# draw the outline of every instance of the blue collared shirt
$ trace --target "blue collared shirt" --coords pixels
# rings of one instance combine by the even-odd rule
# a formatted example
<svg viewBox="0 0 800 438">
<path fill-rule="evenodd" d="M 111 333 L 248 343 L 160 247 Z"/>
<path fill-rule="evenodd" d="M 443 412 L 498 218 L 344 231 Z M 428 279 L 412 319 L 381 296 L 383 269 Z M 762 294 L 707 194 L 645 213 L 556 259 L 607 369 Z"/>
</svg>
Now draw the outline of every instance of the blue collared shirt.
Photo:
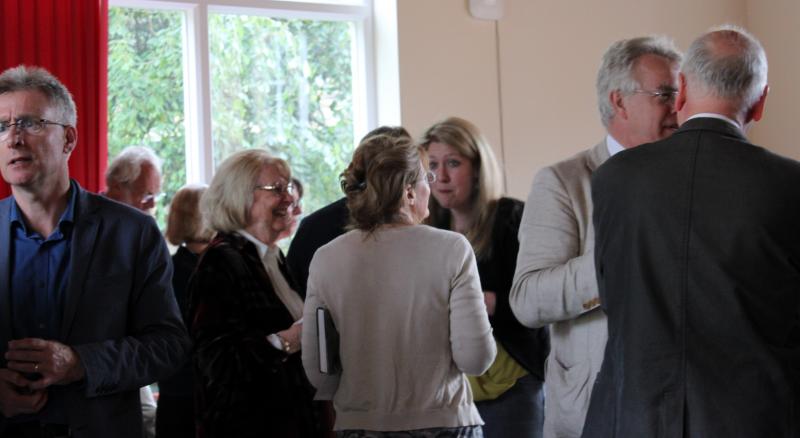
<svg viewBox="0 0 800 438">
<path fill-rule="evenodd" d="M 61 216 L 54 231 L 46 238 L 34 230 L 29 229 L 17 204 L 13 203 L 10 214 L 11 240 L 10 280 L 12 327 L 14 339 L 33 337 L 48 339 L 58 339 L 61 326 L 65 295 L 69 277 L 71 240 L 77 191 L 75 183 L 71 182 L 67 207 Z"/>
<path fill-rule="evenodd" d="M 609 134 L 607 134 L 606 144 L 608 152 L 610 157 L 621 151 L 625 150 L 625 148 L 613 137 Z"/>
</svg>

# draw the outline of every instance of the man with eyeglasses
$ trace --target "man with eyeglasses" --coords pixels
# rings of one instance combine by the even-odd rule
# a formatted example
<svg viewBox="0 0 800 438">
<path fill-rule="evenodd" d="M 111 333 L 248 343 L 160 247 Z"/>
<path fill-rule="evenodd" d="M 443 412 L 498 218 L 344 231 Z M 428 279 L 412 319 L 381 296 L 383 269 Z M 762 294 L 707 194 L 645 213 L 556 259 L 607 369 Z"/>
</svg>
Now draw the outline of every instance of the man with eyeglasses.
<svg viewBox="0 0 800 438">
<path fill-rule="evenodd" d="M 181 363 L 191 346 L 171 290 L 172 267 L 166 246 L 152 218 L 82 189 L 69 175 L 68 161 L 77 143 L 76 108 L 68 89 L 44 69 L 20 66 L 0 73 L 0 174 L 11 187 L 12 196 L 0 201 L 0 414 L 0 435 L 6 438 L 27 437 L 142 437 L 139 388 L 171 374 Z"/>
<path fill-rule="evenodd" d="M 678 127 L 673 106 L 677 83 L 677 70 L 681 55 L 666 37 L 648 36 L 617 41 L 604 54 L 597 76 L 597 97 L 602 122 L 608 131 L 601 143 L 566 160 L 541 169 L 535 177 L 525 207 L 519 232 L 520 245 L 515 276 L 510 296 L 511 309 L 522 324 L 534 328 L 550 325 L 551 349 L 546 368 L 544 437 L 575 438 L 581 434 L 595 377 L 600 368 L 607 337 L 606 319 L 601 309 L 595 273 L 590 182 L 593 172 L 612 155 L 623 150 L 667 137 Z"/>
<path fill-rule="evenodd" d="M 162 166 L 162 161 L 149 147 L 141 146 L 127 146 L 118 156 L 113 159 L 106 172 L 107 197 L 130 206 L 151 215 L 155 215 L 157 201 L 161 198 Z"/>
</svg>

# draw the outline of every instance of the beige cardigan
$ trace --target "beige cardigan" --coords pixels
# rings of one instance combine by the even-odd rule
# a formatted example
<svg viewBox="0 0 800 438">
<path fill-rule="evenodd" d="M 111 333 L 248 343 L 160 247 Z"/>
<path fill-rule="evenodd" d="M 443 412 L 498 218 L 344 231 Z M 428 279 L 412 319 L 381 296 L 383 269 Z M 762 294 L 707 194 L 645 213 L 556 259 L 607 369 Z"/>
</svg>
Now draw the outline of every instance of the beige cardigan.
<svg viewBox="0 0 800 438">
<path fill-rule="evenodd" d="M 459 234 L 422 225 L 381 229 L 368 238 L 362 231 L 351 231 L 319 249 L 312 260 L 305 303 L 302 341 L 303 363 L 310 382 L 321 391 L 321 397 L 332 394 L 337 412 L 335 430 L 358 429 L 385 431 L 409 430 L 437 427 L 452 427 L 482 424 L 464 373 L 478 375 L 484 372 L 494 360 L 496 349 L 484 303 L 473 251 L 466 239 Z M 328 307 L 341 337 L 340 351 L 343 371 L 339 377 L 319 373 L 316 336 L 316 308 Z"/>
<path fill-rule="evenodd" d="M 544 438 L 580 438 L 595 377 L 601 366 L 607 335 L 606 317 L 599 306 L 599 296 L 595 273 L 594 256 L 594 234 L 592 222 L 591 175 L 609 156 L 605 140 L 603 142 L 566 160 L 540 170 L 535 177 L 524 211 L 519 232 L 520 247 L 514 281 L 510 295 L 510 306 L 521 324 L 531 327 L 541 327 L 550 324 L 551 352 L 546 362 L 545 381 L 546 394 Z"/>
</svg>

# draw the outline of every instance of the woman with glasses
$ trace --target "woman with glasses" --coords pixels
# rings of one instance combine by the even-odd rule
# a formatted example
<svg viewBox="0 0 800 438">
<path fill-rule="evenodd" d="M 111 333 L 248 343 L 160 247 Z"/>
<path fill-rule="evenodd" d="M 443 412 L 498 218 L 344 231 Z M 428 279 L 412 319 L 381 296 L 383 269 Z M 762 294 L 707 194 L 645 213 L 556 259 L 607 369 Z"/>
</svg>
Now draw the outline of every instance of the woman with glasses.
<svg viewBox="0 0 800 438">
<path fill-rule="evenodd" d="M 303 300 L 294 290 L 284 267 L 283 256 L 276 245 L 280 236 L 292 223 L 295 200 L 290 170 L 286 162 L 258 148 L 235 153 L 223 162 L 201 200 L 201 209 L 209 227 L 217 233 L 204 253 L 190 282 L 190 305 L 188 326 L 195 343 L 194 355 L 195 393 L 198 437 L 307 437 L 324 436 L 323 427 L 312 401 L 313 390 L 304 375 L 300 358 Z"/>
<path fill-rule="evenodd" d="M 476 256 L 482 291 L 498 348 L 497 358 L 487 372 L 480 376 L 469 378 L 477 407 L 485 423 L 484 431 L 485 437 L 541 437 L 543 424 L 543 373 L 544 361 L 549 351 L 548 335 L 545 329 L 529 329 L 519 323 L 510 309 L 508 298 L 514 275 L 519 244 L 517 237 L 523 209 L 523 202 L 502 196 L 502 175 L 492 150 L 475 125 L 461 118 L 451 117 L 430 127 L 421 142 L 428 153 L 431 168 L 438 180 L 432 185 L 431 214 L 427 222 L 438 228 L 456 231 L 468 239 Z"/>
<path fill-rule="evenodd" d="M 480 421 L 464 373 L 480 374 L 488 367 L 495 355 L 495 347 L 484 305 L 473 253 L 466 239 L 455 233 L 421 225 L 428 214 L 428 200 L 434 175 L 427 171 L 423 152 L 409 139 L 379 135 L 363 140 L 341 178 L 350 214 L 350 231 L 317 250 L 311 263 L 304 316 L 303 339 L 303 362 L 307 375 L 318 391 L 318 397 L 332 397 L 336 415 L 335 429 L 338 437 L 481 437 Z M 339 335 L 340 373 L 321 374 L 317 344 L 317 308 L 326 308 Z"/>
</svg>

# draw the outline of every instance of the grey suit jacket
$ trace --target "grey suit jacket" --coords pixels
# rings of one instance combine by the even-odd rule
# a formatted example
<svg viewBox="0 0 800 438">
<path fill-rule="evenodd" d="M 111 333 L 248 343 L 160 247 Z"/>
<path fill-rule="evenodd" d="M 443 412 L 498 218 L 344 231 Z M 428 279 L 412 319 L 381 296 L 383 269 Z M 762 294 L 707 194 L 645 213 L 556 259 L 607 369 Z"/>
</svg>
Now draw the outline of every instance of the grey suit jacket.
<svg viewBox="0 0 800 438">
<path fill-rule="evenodd" d="M 593 253 L 594 243 L 590 181 L 593 171 L 609 157 L 605 141 L 566 160 L 540 170 L 535 177 L 524 211 L 519 233 L 520 248 L 515 276 L 510 298 L 511 307 L 520 322 L 530 327 L 540 327 L 550 324 L 551 351 L 546 363 L 545 381 L 546 395 L 544 437 L 580 437 L 589 401 L 591 388 L 602 361 L 607 334 L 605 317 L 600 308 Z"/>
<path fill-rule="evenodd" d="M 720 119 L 703 117 L 687 120 L 671 137 L 616 154 L 594 173 L 592 187 L 595 209 L 597 278 L 603 308 L 608 317 L 608 340 L 604 361 L 593 390 L 583 436 L 589 438 L 800 437 L 800 162 L 779 156 L 750 143 L 738 128 Z"/>
<path fill-rule="evenodd" d="M 70 346 L 78 353 L 86 371 L 85 379 L 72 385 L 48 387 L 49 404 L 56 398 L 65 409 L 74 437 L 119 437 L 142 438 L 142 421 L 139 397 L 139 387 L 167 377 L 179 367 L 188 354 L 190 342 L 177 307 L 171 286 L 172 266 L 165 243 L 153 219 L 131 208 L 83 190 L 73 181 L 72 186 L 78 193 L 71 247 L 71 265 L 67 290 L 64 298 L 63 321 L 58 341 Z M 4 356 L 12 336 L 9 284 L 10 234 L 9 216 L 14 199 L 6 198 L 0 202 L 0 367 L 6 367 Z M 7 419 L 0 416 L 0 436 Z"/>
</svg>

